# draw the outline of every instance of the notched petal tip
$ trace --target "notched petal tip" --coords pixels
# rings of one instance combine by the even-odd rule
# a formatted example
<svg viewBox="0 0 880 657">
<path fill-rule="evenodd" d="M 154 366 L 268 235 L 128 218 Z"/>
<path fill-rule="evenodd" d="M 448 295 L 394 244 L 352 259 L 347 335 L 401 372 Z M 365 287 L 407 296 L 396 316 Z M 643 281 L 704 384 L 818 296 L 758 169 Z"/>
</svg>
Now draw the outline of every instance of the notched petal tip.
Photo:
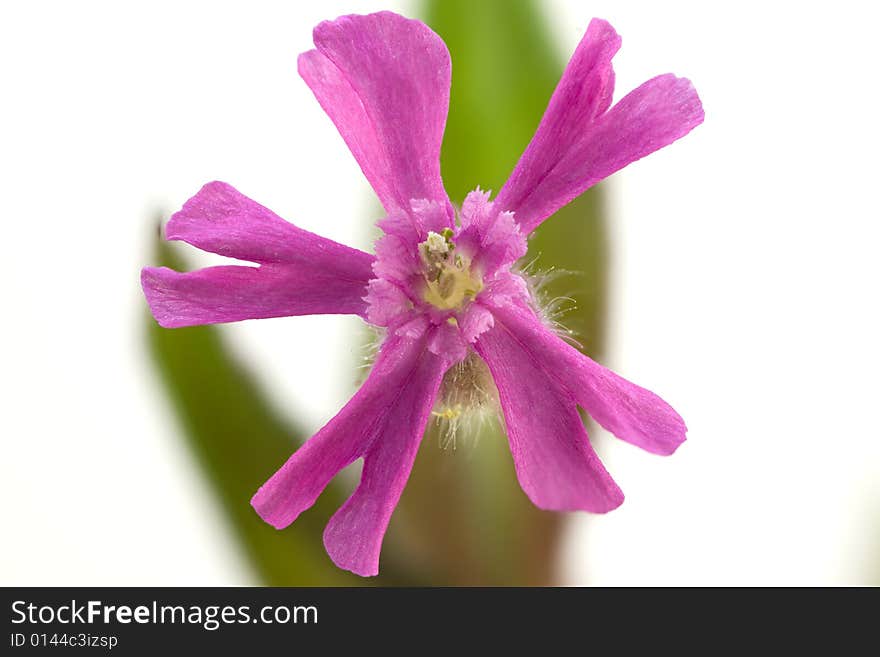
<svg viewBox="0 0 880 657">
<path fill-rule="evenodd" d="M 625 496 L 622 490 L 615 484 L 616 493 L 608 498 L 608 506 L 600 511 L 596 511 L 596 513 L 607 513 L 616 509 L 622 505 L 625 500 Z"/>
<path fill-rule="evenodd" d="M 307 81 L 312 77 L 320 79 L 324 77 L 321 68 L 318 64 L 318 58 L 323 56 L 315 49 L 310 49 L 299 54 L 297 58 L 297 70 L 299 75 Z"/>
<path fill-rule="evenodd" d="M 593 491 L 588 497 L 581 494 L 576 497 L 572 497 L 560 499 L 546 496 L 546 492 L 527 485 L 518 471 L 517 475 L 522 489 L 533 505 L 544 511 L 557 512 L 585 512 L 599 514 L 606 514 L 616 509 L 622 505 L 625 499 L 624 493 L 610 476 L 601 491 Z"/>
<path fill-rule="evenodd" d="M 660 456 L 669 456 L 675 453 L 678 449 L 687 439 L 687 428 L 684 421 L 671 405 L 652 392 L 631 384 L 633 388 L 638 389 L 642 398 L 638 401 L 642 416 L 632 423 L 625 429 L 617 429 L 622 432 L 626 430 L 626 437 L 622 436 L 618 437 L 650 453 Z"/>
<path fill-rule="evenodd" d="M 165 225 L 165 239 L 171 241 L 187 241 L 193 222 L 202 222 L 211 223 L 215 215 L 225 207 L 227 213 L 233 209 L 229 207 L 235 197 L 241 196 L 233 186 L 221 181 L 212 181 L 203 185 L 198 192 L 185 202 L 182 208 L 173 214 Z"/>
<path fill-rule="evenodd" d="M 670 456 L 674 454 L 682 444 L 686 442 L 687 438 L 683 431 L 680 438 L 663 446 L 656 446 L 652 448 L 641 446 L 643 450 L 658 456 Z"/>
<path fill-rule="evenodd" d="M 655 455 L 666 456 L 673 454 L 686 439 L 687 428 L 683 420 L 673 407 L 656 394 L 629 381 L 578 353 L 575 357 L 578 362 L 571 363 L 567 370 L 571 378 L 570 385 L 577 385 L 579 403 L 597 423 L 620 439 Z"/>
<path fill-rule="evenodd" d="M 336 31 L 350 29 L 372 36 L 380 37 L 390 35 L 392 36 L 402 30 L 415 30 L 432 34 L 442 43 L 439 37 L 422 21 L 406 17 L 391 11 L 386 10 L 367 14 L 347 14 L 339 16 L 335 19 L 322 21 L 315 26 L 312 33 L 314 43 L 320 47 L 321 42 Z M 387 30 L 387 35 L 381 33 Z"/>
<path fill-rule="evenodd" d="M 352 542 L 352 532 L 341 528 L 337 516 L 344 514 L 344 506 L 328 524 L 323 533 L 323 544 L 328 555 L 335 565 L 340 568 L 362 577 L 373 577 L 378 575 L 382 540 L 384 534 L 380 533 L 377 540 L 368 534 L 359 538 L 356 542 Z"/>
<path fill-rule="evenodd" d="M 164 328 L 179 328 L 187 324 L 181 323 L 180 319 L 173 311 L 168 302 L 168 280 L 180 273 L 165 267 L 145 267 L 141 271 L 140 281 L 150 312 L 159 325 Z"/>
<path fill-rule="evenodd" d="M 682 130 L 680 137 L 684 135 L 695 127 L 703 123 L 705 116 L 701 100 L 691 80 L 683 77 L 678 77 L 671 73 L 659 76 L 655 80 L 663 79 L 668 86 L 668 100 L 670 107 L 677 111 L 682 120 Z"/>
<path fill-rule="evenodd" d="M 601 43 L 603 56 L 609 60 L 620 50 L 622 40 L 619 34 L 611 24 L 603 18 L 593 17 L 590 22 L 583 38 L 582 43 L 599 51 L 598 47 Z"/>
<path fill-rule="evenodd" d="M 299 515 L 293 517 L 278 506 L 277 499 L 273 497 L 267 489 L 266 483 L 251 497 L 250 504 L 263 521 L 270 525 L 277 530 L 283 529 L 290 525 Z"/>
</svg>

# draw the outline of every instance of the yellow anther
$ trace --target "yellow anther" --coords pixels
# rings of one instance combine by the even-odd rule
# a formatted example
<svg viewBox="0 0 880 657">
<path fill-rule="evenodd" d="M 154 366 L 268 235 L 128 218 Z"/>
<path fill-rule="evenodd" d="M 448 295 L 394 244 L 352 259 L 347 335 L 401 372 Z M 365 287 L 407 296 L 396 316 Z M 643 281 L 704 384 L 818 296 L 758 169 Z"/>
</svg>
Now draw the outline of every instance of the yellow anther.
<svg viewBox="0 0 880 657">
<path fill-rule="evenodd" d="M 453 420 L 460 416 L 462 412 L 462 409 L 460 405 L 456 405 L 455 407 L 449 407 L 445 408 L 440 411 L 432 411 L 432 415 L 436 417 L 448 420 Z"/>
</svg>

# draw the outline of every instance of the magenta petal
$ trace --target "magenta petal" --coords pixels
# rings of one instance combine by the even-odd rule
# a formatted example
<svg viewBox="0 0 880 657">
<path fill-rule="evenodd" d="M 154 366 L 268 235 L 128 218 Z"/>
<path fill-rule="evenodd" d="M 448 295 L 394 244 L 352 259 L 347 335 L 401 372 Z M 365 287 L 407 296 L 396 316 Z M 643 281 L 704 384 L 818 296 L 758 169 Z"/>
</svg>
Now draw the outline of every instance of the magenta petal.
<svg viewBox="0 0 880 657">
<path fill-rule="evenodd" d="M 477 301 L 475 301 L 468 306 L 460 317 L 459 322 L 462 337 L 468 344 L 472 343 L 483 333 L 491 328 L 494 324 L 494 316 L 491 311 Z"/>
<path fill-rule="evenodd" d="M 386 234 L 379 238 L 374 245 L 376 256 L 376 261 L 372 268 L 373 272 L 377 277 L 395 282 L 402 288 L 409 288 L 408 283 L 412 277 L 420 275 L 422 265 L 418 249 L 397 234 Z"/>
<path fill-rule="evenodd" d="M 423 23 L 387 11 L 365 16 L 352 15 L 319 24 L 313 32 L 317 50 L 304 53 L 299 60 L 299 72 L 334 123 L 388 212 L 409 211 L 411 199 L 426 199 L 442 203 L 453 216 L 441 179 L 439 157 L 448 108 L 451 68 L 449 54 L 443 41 Z"/>
<path fill-rule="evenodd" d="M 509 265 L 525 255 L 527 248 L 526 236 L 522 233 L 513 213 L 505 211 L 496 212 L 494 203 L 489 200 L 489 193 L 478 188 L 466 196 L 461 209 L 461 224 L 462 228 L 457 237 L 457 241 L 465 252 L 472 255 L 472 264 L 486 278 L 492 278 L 493 274 L 505 265 Z"/>
<path fill-rule="evenodd" d="M 265 207 L 245 196 L 226 183 L 212 182 L 207 184 L 176 213 L 170 219 L 166 228 L 166 237 L 170 240 L 182 240 L 200 249 L 225 256 L 257 263 L 299 263 L 315 270 L 321 269 L 334 272 L 338 277 L 365 282 L 372 278 L 371 267 L 373 256 L 301 229 L 286 221 Z"/>
<path fill-rule="evenodd" d="M 389 419 L 400 415 L 395 410 L 408 382 L 420 368 L 425 358 L 432 359 L 426 352 L 424 340 L 412 340 L 391 336 L 383 345 L 378 358 L 365 382 L 340 412 L 291 456 L 288 460 L 258 491 L 252 499 L 252 504 L 262 518 L 277 528 L 282 528 L 292 523 L 301 512 L 310 507 L 335 474 L 358 458 L 367 454 L 375 441 L 386 438 L 385 431 L 407 430 L 406 427 L 389 424 Z"/>
<path fill-rule="evenodd" d="M 313 314 L 366 314 L 366 305 L 363 299 L 372 273 L 373 256 L 337 243 L 296 227 L 225 183 L 213 182 L 207 184 L 169 219 L 165 234 L 169 240 L 181 240 L 207 251 L 234 258 L 264 264 L 260 267 L 234 266 L 214 267 L 187 273 L 178 273 L 166 268 L 145 268 L 142 272 L 142 285 L 153 315 L 163 327 L 177 327 L 261 318 Z"/>
<path fill-rule="evenodd" d="M 583 138 L 585 131 L 596 116 L 607 110 L 613 93 L 614 78 L 611 60 L 620 47 L 620 37 L 609 23 L 600 19 L 593 19 L 570 60 L 553 94 L 534 136 L 495 201 L 499 210 L 513 211 L 526 234 L 526 226 L 535 225 L 552 211 L 535 220 L 536 202 L 532 195 L 541 197 L 546 178 L 565 176 L 570 172 L 554 170 L 572 148 L 573 142 Z"/>
<path fill-rule="evenodd" d="M 704 112 L 698 95 L 691 82 L 687 79 L 665 74 L 649 80 L 627 95 L 597 120 L 591 129 L 588 143 L 579 146 L 561 165 L 561 169 L 577 170 L 581 180 L 577 194 L 629 164 L 679 139 L 703 122 Z"/>
<path fill-rule="evenodd" d="M 529 310 L 509 306 L 492 311 L 517 340 L 521 342 L 548 371 L 553 373 L 582 407 L 603 427 L 617 437 L 654 454 L 667 455 L 673 453 L 686 438 L 686 425 L 674 409 L 657 395 L 630 382 L 598 364 L 562 340 L 551 331 Z"/>
<path fill-rule="evenodd" d="M 615 107 L 606 112 L 613 88 L 612 58 L 620 44 L 619 37 L 605 21 L 594 20 L 569 63 L 532 140 L 496 200 L 497 209 L 514 212 L 524 233 L 528 234 L 547 217 L 595 184 L 628 164 L 657 150 L 684 136 L 703 121 L 703 111 L 699 98 L 690 81 L 667 74 L 648 81 L 622 99 Z"/>
<path fill-rule="evenodd" d="M 324 546 L 336 565 L 362 576 L 372 576 L 378 573 L 380 551 L 386 529 L 409 476 L 446 367 L 445 361 L 426 351 L 411 372 L 408 381 L 396 390 L 398 396 L 389 410 L 381 417 L 376 429 L 376 439 L 364 459 L 364 465 L 359 486 L 347 501 L 330 520 L 324 532 Z"/>
<path fill-rule="evenodd" d="M 545 510 L 583 510 L 600 513 L 610 511 L 622 503 L 623 495 L 601 463 L 591 446 L 574 400 L 559 382 L 546 372 L 539 360 L 500 323 L 496 315 L 494 326 L 478 338 L 475 348 L 488 365 L 498 390 L 510 446 L 520 484 L 535 505 Z"/>
<path fill-rule="evenodd" d="M 319 269 L 314 271 L 299 265 L 267 264 L 259 267 L 239 266 L 220 266 L 184 273 L 165 268 L 146 267 L 142 270 L 141 283 L 153 316 L 162 327 L 169 328 L 239 321 L 249 319 L 316 314 L 354 314 L 365 316 L 367 307 L 363 298 L 367 289 L 367 282 L 349 280 Z"/>
<path fill-rule="evenodd" d="M 364 384 L 338 414 L 292 455 L 286 463 L 257 491 L 250 503 L 265 521 L 279 529 L 291 524 L 300 513 L 311 506 L 333 477 L 342 469 L 360 457 L 366 457 L 361 485 L 328 525 L 325 542 L 331 556 L 340 566 L 364 574 L 374 574 L 378 563 L 378 549 L 388 521 L 405 483 L 444 371 L 441 360 L 425 350 L 425 340 L 411 340 L 393 336 L 384 343 L 374 367 Z"/>
<path fill-rule="evenodd" d="M 397 326 L 410 319 L 413 313 L 413 304 L 407 295 L 399 286 L 384 279 L 377 278 L 370 281 L 367 287 L 367 293 L 364 300 L 367 305 L 366 320 L 374 325 L 383 327 Z"/>
<path fill-rule="evenodd" d="M 427 345 L 429 350 L 435 354 L 448 359 L 452 362 L 457 362 L 464 359 L 467 355 L 468 345 L 462 333 L 457 327 L 446 322 L 433 326 L 429 332 Z"/>
<path fill-rule="evenodd" d="M 574 385 L 580 385 L 579 402 L 601 426 L 619 438 L 652 453 L 660 455 L 671 455 L 685 441 L 687 428 L 683 420 L 673 408 L 657 395 L 626 380 L 571 348 L 566 360 L 572 365 L 571 375 Z"/>
</svg>

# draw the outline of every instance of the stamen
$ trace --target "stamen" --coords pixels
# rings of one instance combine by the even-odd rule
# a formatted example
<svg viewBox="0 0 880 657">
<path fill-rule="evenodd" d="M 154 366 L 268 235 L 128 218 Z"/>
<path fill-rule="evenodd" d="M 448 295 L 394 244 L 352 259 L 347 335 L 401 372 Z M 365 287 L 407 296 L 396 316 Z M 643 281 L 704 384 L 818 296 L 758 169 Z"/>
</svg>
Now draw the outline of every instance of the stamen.
<svg viewBox="0 0 880 657">
<path fill-rule="evenodd" d="M 428 235 L 427 239 L 424 243 L 429 253 L 436 255 L 446 255 L 450 250 L 450 246 L 451 242 L 446 239 L 443 235 L 430 231 Z"/>
<path fill-rule="evenodd" d="M 473 299 L 483 288 L 482 282 L 470 269 L 471 260 L 466 255 L 454 252 L 456 246 L 452 239 L 453 231 L 447 227 L 441 233 L 429 232 L 426 240 L 419 245 L 422 259 L 425 266 L 425 281 L 426 285 L 423 296 L 424 300 L 440 310 L 452 310 L 461 309 L 465 303 Z"/>
<path fill-rule="evenodd" d="M 456 448 L 459 436 L 472 437 L 478 436 L 483 425 L 497 417 L 498 409 L 498 393 L 488 368 L 479 356 L 471 352 L 468 357 L 448 370 L 443 379 L 438 397 L 438 402 L 432 414 L 440 428 L 441 446 Z"/>
</svg>

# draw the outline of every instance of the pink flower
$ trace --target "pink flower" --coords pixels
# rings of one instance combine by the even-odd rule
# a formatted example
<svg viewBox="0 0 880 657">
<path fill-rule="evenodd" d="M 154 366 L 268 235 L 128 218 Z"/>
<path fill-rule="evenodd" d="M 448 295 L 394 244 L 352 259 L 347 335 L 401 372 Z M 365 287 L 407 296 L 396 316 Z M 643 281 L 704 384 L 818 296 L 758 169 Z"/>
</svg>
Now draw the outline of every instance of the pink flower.
<svg viewBox="0 0 880 657">
<path fill-rule="evenodd" d="M 455 418 L 463 406 L 500 404 L 519 481 L 532 502 L 542 509 L 606 512 L 622 504 L 623 495 L 593 451 L 576 407 L 580 406 L 613 435 L 656 454 L 671 454 L 685 439 L 685 424 L 661 398 L 605 369 L 566 343 L 546 324 L 515 264 L 526 252 L 526 238 L 549 215 L 616 170 L 684 136 L 704 119 L 699 99 L 689 80 L 664 75 L 651 79 L 610 108 L 615 77 L 610 63 L 621 41 L 608 22 L 593 20 L 567 67 L 533 139 L 495 200 L 478 189 L 466 197 L 457 216 L 441 181 L 439 157 L 449 99 L 451 61 L 443 41 L 423 23 L 386 12 L 364 16 L 345 16 L 314 29 L 315 49 L 300 55 L 298 70 L 340 132 L 387 211 L 374 256 L 301 230 L 222 182 L 207 183 L 168 223 L 166 237 L 258 266 L 219 266 L 181 274 L 165 268 L 144 268 L 141 283 L 154 316 L 164 328 L 304 314 L 357 314 L 385 333 L 370 376 L 344 408 L 297 451 L 255 494 L 251 503 L 266 522 L 283 529 L 311 505 L 339 470 L 363 457 L 361 484 L 327 524 L 323 542 L 335 564 L 363 576 L 376 575 L 384 532 L 409 475 L 423 432 L 432 413 Z"/>
</svg>

